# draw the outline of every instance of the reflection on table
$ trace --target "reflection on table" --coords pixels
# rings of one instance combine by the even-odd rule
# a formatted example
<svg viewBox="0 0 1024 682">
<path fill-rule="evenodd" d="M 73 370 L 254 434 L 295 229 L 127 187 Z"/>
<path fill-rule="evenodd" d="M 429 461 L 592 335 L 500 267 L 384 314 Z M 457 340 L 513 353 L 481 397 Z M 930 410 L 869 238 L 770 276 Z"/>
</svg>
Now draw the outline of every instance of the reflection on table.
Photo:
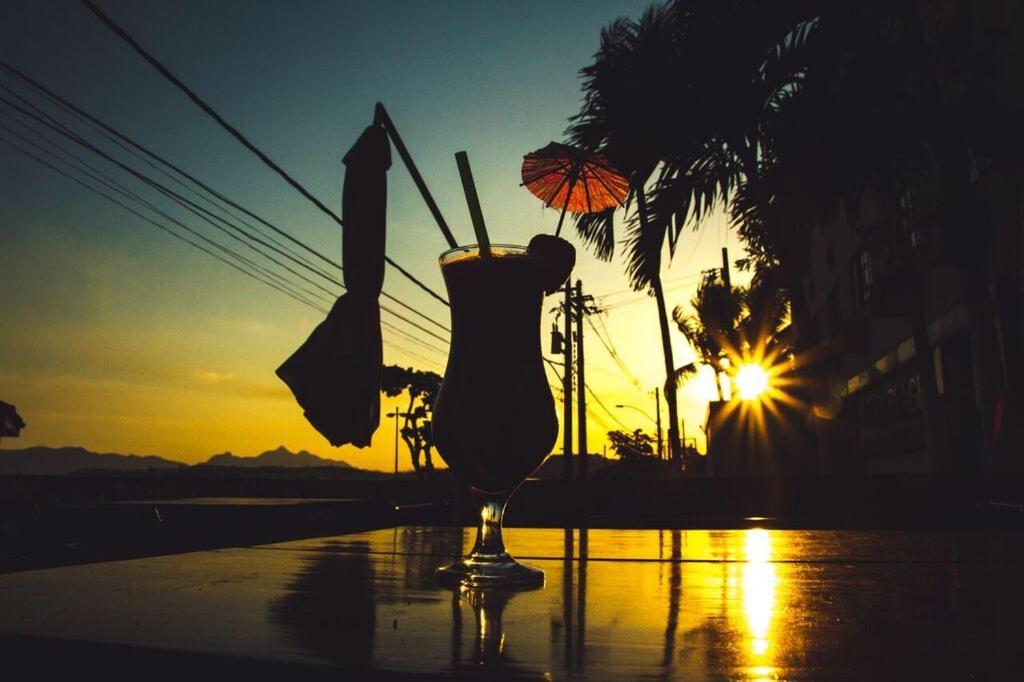
<svg viewBox="0 0 1024 682">
<path fill-rule="evenodd" d="M 925 672 L 954 677 L 1020 671 L 1019 620 L 1024 594 L 1018 575 L 1024 548 L 1014 534 L 736 530 L 659 530 L 508 529 L 507 542 L 514 554 L 546 571 L 544 588 L 518 593 L 439 589 L 433 569 L 469 548 L 470 529 L 404 527 L 325 539 L 0 575 L 0 631 L 329 664 L 349 669 L 419 672 L 490 672 L 507 676 L 625 678 L 657 676 L 742 679 L 896 677 Z"/>
</svg>

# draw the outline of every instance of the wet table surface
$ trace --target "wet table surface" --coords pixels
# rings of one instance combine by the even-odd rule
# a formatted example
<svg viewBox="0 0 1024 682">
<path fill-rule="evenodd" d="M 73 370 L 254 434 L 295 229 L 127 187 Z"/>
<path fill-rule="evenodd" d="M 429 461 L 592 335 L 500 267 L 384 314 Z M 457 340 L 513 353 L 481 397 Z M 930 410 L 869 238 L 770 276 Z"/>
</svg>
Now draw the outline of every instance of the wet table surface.
<svg viewBox="0 0 1024 682">
<path fill-rule="evenodd" d="M 1024 656 L 1024 545 L 1021 534 L 878 531 L 506 529 L 506 542 L 513 554 L 546 571 L 544 588 L 518 593 L 453 591 L 435 585 L 433 570 L 469 547 L 471 529 L 403 527 L 335 537 L 22 572 L 0 575 L 0 634 L 49 637 L 382 671 L 440 673 L 461 672 L 544 678 L 827 679 L 952 679 L 1019 678 Z"/>
</svg>

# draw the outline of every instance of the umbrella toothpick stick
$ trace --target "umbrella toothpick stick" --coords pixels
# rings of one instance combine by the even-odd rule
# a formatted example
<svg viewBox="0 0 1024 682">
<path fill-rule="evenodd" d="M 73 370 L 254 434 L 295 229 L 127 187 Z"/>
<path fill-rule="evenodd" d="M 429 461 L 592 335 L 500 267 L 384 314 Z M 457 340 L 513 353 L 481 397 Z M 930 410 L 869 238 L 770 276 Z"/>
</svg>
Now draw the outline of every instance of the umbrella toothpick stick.
<svg viewBox="0 0 1024 682">
<path fill-rule="evenodd" d="M 466 151 L 459 151 L 455 156 L 468 206 L 481 257 L 490 257 L 491 253 L 490 241 L 487 233 L 468 157 Z"/>
<path fill-rule="evenodd" d="M 580 170 L 579 166 L 575 166 L 568 181 L 568 186 L 565 203 L 563 206 L 556 229 L 555 235 L 557 238 L 560 234 L 561 228 L 567 212 L 573 189 L 578 179 Z"/>
</svg>

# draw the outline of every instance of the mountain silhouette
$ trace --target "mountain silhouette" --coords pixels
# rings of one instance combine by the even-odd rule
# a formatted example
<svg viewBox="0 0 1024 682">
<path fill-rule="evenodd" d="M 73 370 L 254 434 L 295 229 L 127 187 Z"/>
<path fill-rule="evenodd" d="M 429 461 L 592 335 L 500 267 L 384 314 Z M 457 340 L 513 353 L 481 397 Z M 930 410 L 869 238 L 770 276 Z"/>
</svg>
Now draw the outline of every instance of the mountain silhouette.
<svg viewBox="0 0 1024 682">
<path fill-rule="evenodd" d="M 152 455 L 145 456 L 108 453 L 96 453 L 81 447 L 57 447 L 36 446 L 18 450 L 0 449 L 0 475 L 64 475 L 89 471 L 122 471 L 127 472 L 153 470 L 190 469 L 188 464 Z M 317 467 L 355 469 L 346 462 L 323 458 L 304 450 L 294 453 L 281 446 L 252 457 L 240 457 L 227 452 L 213 456 L 200 466 L 212 466 L 226 468 L 280 468 L 295 469 Z"/>
<path fill-rule="evenodd" d="M 228 452 L 214 455 L 203 464 L 210 466 L 245 467 L 245 468 L 262 467 L 302 468 L 309 467 L 334 467 L 353 468 L 349 464 L 343 461 L 324 458 L 304 450 L 294 453 L 282 445 L 275 449 L 264 452 L 259 455 L 251 457 L 241 457 Z"/>
<path fill-rule="evenodd" d="M 174 469 L 187 465 L 152 455 L 145 456 L 104 453 L 95 453 L 81 447 L 63 447 L 55 448 L 38 446 L 17 450 L 0 450 L 0 475 L 22 474 L 37 475 L 63 475 L 85 470 L 143 471 L 149 469 Z"/>
</svg>

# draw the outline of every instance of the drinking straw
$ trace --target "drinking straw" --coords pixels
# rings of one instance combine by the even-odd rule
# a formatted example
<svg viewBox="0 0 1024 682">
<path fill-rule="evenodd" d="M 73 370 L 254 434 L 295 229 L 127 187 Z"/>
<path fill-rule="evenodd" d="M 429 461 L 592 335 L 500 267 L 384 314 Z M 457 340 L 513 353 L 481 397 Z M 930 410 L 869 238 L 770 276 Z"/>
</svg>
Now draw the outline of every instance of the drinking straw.
<svg viewBox="0 0 1024 682">
<path fill-rule="evenodd" d="M 450 248 L 456 248 L 458 245 L 440 211 L 419 171 L 410 155 L 389 114 L 382 103 L 377 102 L 375 112 L 375 123 L 382 123 L 395 146 L 398 153 L 447 242 Z"/>
<path fill-rule="evenodd" d="M 456 159 L 474 230 L 476 236 L 481 257 L 491 257 L 491 248 L 482 213 L 467 153 L 463 150 L 455 154 Z"/>
</svg>

